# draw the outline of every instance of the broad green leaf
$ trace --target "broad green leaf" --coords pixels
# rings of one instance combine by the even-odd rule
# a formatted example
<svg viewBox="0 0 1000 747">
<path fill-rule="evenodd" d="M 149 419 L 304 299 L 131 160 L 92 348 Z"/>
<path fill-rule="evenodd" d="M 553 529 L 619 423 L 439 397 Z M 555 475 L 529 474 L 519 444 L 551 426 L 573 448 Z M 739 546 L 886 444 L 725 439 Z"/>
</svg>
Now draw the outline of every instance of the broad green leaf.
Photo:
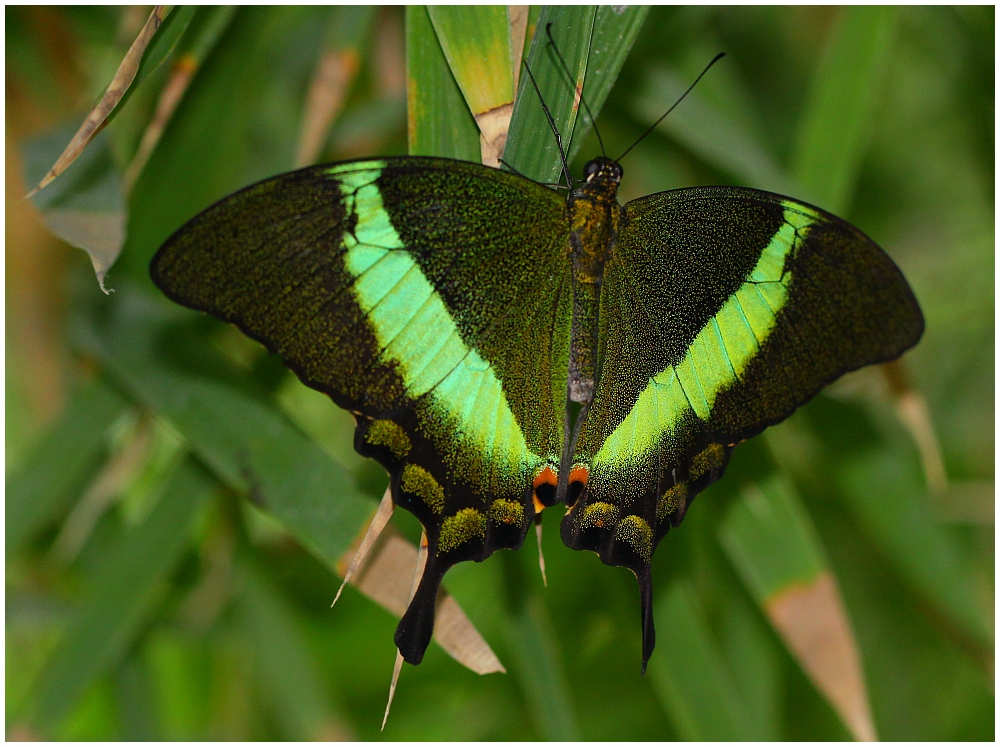
<svg viewBox="0 0 1000 747">
<path fill-rule="evenodd" d="M 138 148 L 127 168 L 124 178 L 126 193 L 130 191 L 160 139 L 176 108 L 180 103 L 190 83 L 206 58 L 230 24 L 236 9 L 234 6 L 211 6 L 198 8 L 191 22 L 189 32 L 185 34 L 168 79 L 162 90 L 154 113 L 143 134 Z M 190 8 L 185 7 L 167 18 L 167 24 L 186 13 Z M 141 66 L 137 78 L 144 74 Z"/>
<path fill-rule="evenodd" d="M 868 741 L 876 738 L 857 646 L 838 589 L 811 521 L 787 478 L 776 475 L 758 485 L 744 489 L 742 498 L 731 506 L 719 530 L 720 541 L 759 606 L 817 688 L 829 701 L 856 739 Z"/>
<path fill-rule="evenodd" d="M 122 728 L 121 739 L 129 741 L 156 741 L 162 738 L 159 727 L 154 687 L 147 663 L 142 657 L 139 650 L 135 650 L 114 670 L 114 682 Z"/>
<path fill-rule="evenodd" d="M 329 706 L 330 696 L 311 654 L 308 643 L 293 611 L 261 573 L 247 561 L 240 564 L 238 605 L 244 616 L 255 658 L 257 678 L 272 716 L 280 725 L 285 738 L 293 740 L 330 739 L 337 731 L 337 723 Z M 339 739 L 351 738 L 340 727 Z"/>
<path fill-rule="evenodd" d="M 8 559 L 15 557 L 40 529 L 64 512 L 96 471 L 107 450 L 107 437 L 109 429 L 127 410 L 128 405 L 121 395 L 99 377 L 84 385 L 74 393 L 64 412 L 49 429 L 22 464 L 6 479 L 5 544 Z"/>
<path fill-rule="evenodd" d="M 520 173 L 541 183 L 557 183 L 563 174 L 558 145 L 538 98 L 544 101 L 561 136 L 563 148 L 568 153 L 572 145 L 579 104 L 577 93 L 584 84 L 596 10 L 594 6 L 543 6 L 526 63 L 539 87 L 537 92 L 526 70 L 521 76 L 503 159 Z M 550 22 L 553 39 L 566 63 L 570 76 L 566 74 L 551 47 L 546 30 Z"/>
<path fill-rule="evenodd" d="M 513 66 L 521 64 L 519 58 L 514 61 L 512 51 L 512 26 L 508 7 L 480 5 L 476 6 L 427 6 L 427 10 L 446 60 L 481 133 L 481 160 L 486 165 L 498 168 L 507 136 L 513 107 L 515 88 L 515 71 Z"/>
<path fill-rule="evenodd" d="M 354 477 L 288 420 L 287 416 L 235 386 L 198 374 L 171 349 L 177 342 L 178 321 L 192 316 L 133 292 L 121 292 L 115 315 L 104 326 L 81 334 L 81 343 L 100 360 L 110 376 L 146 407 L 167 418 L 188 441 L 195 453 L 225 484 L 245 494 L 280 521 L 297 539 L 333 567 L 370 515 L 373 502 L 359 491 Z M 197 355 L 200 365 L 210 365 L 213 357 L 201 338 Z"/>
<path fill-rule="evenodd" d="M 748 730 L 747 737 L 755 740 L 770 741 L 787 738 L 781 731 L 784 701 L 784 677 L 781 647 L 766 621 L 746 595 L 732 592 L 728 597 L 720 612 L 719 630 L 721 647 L 733 674 L 733 678 L 744 704 Z"/>
<path fill-rule="evenodd" d="M 151 288 L 147 266 L 154 252 L 179 226 L 220 198 L 261 178 L 286 171 L 293 166 L 302 100 L 293 97 L 283 76 L 274 73 L 294 59 L 307 58 L 323 41 L 314 24 L 322 9 L 298 6 L 262 7 L 239 7 L 217 47 L 206 58 L 195 85 L 191 86 L 130 194 L 129 233 L 117 269 Z"/>
<path fill-rule="evenodd" d="M 581 92 L 592 115 L 597 117 L 605 102 L 648 14 L 649 6 L 626 6 L 600 5 L 597 9 L 591 41 L 585 83 Z M 581 113 L 568 154 L 568 161 L 573 162 L 593 124 L 585 108 Z M 609 153 L 610 158 L 619 154 Z"/>
<path fill-rule="evenodd" d="M 511 60 L 510 26 L 507 6 L 478 5 L 474 6 L 427 6 L 427 11 L 448 64 L 471 112 L 477 116 L 514 101 L 514 78 Z"/>
<path fill-rule="evenodd" d="M 812 81 L 792 153 L 792 172 L 805 191 L 800 197 L 811 201 L 834 213 L 842 213 L 848 208 L 871 129 L 878 95 L 882 88 L 891 53 L 898 9 L 892 7 L 856 6 L 842 9 L 842 16 Z"/>
<path fill-rule="evenodd" d="M 750 725 L 736 684 L 719 646 L 714 639 L 695 595 L 686 581 L 680 580 L 660 592 L 660 599 L 655 608 L 655 617 L 658 636 L 656 651 L 649 661 L 649 672 L 661 701 L 679 735 L 686 740 L 713 741 L 735 741 L 748 738 Z"/>
<path fill-rule="evenodd" d="M 87 585 L 82 606 L 74 617 L 39 682 L 37 696 L 33 701 L 33 723 L 41 730 L 51 733 L 87 687 L 127 648 L 163 588 L 163 584 L 189 541 L 189 535 L 198 509 L 218 484 L 194 460 L 186 460 L 175 472 L 156 506 L 143 524 L 127 534 L 99 567 Z"/>
<path fill-rule="evenodd" d="M 408 6 L 406 10 L 407 107 L 409 154 L 414 155 L 432 155 L 479 162 L 481 153 L 478 127 L 450 70 L 425 6 Z"/>
<path fill-rule="evenodd" d="M 741 499 L 733 503 L 719 529 L 720 541 L 755 599 L 763 608 L 773 596 L 794 585 L 810 583 L 827 568 L 821 545 L 805 511 L 787 480 L 777 476 L 764 483 L 745 489 Z"/>
</svg>

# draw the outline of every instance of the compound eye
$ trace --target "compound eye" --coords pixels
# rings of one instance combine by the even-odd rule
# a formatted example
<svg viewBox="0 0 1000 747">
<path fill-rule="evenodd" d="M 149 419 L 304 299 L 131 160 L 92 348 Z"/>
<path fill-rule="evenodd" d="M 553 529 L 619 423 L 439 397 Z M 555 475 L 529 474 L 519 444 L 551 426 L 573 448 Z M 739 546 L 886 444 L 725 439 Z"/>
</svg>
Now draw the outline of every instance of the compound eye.
<svg viewBox="0 0 1000 747">
<path fill-rule="evenodd" d="M 598 173 L 599 169 L 599 164 L 595 161 L 589 161 L 585 167 L 585 177 L 589 178 L 593 176 Z"/>
</svg>

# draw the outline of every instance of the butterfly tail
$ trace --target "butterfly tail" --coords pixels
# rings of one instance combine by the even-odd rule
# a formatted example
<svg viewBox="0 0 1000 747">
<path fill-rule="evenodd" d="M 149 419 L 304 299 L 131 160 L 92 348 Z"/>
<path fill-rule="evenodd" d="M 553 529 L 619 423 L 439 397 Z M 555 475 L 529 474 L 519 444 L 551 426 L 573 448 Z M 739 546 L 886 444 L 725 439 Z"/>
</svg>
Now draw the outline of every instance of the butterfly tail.
<svg viewBox="0 0 1000 747">
<path fill-rule="evenodd" d="M 640 593 L 642 636 L 642 674 L 645 674 L 647 664 L 655 646 L 655 630 L 652 606 L 653 597 L 651 575 L 651 567 L 648 563 L 644 568 L 639 570 L 636 574 L 638 581 Z"/>
<path fill-rule="evenodd" d="M 435 620 L 437 597 L 447 566 L 437 561 L 432 552 L 428 559 L 418 587 L 406 611 L 398 624 L 394 638 L 395 643 L 404 660 L 415 666 L 421 662 L 432 636 Z"/>
</svg>

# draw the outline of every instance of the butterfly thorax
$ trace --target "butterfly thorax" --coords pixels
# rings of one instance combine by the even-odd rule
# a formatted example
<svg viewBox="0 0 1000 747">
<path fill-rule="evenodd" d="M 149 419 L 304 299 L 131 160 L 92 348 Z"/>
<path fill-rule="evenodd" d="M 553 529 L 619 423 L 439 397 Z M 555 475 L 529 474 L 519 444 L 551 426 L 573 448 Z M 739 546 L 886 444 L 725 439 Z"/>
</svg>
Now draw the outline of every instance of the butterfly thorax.
<svg viewBox="0 0 1000 747">
<path fill-rule="evenodd" d="M 573 308 L 569 381 L 570 401 L 586 404 L 592 400 L 598 371 L 596 356 L 599 326 L 598 319 L 600 294 L 605 265 L 612 255 L 622 216 L 622 210 L 616 198 L 617 189 L 623 172 L 617 163 L 607 158 L 598 158 L 588 163 L 585 169 L 586 182 L 571 191 L 567 201 L 571 229 L 569 247 L 573 273 Z"/>
</svg>

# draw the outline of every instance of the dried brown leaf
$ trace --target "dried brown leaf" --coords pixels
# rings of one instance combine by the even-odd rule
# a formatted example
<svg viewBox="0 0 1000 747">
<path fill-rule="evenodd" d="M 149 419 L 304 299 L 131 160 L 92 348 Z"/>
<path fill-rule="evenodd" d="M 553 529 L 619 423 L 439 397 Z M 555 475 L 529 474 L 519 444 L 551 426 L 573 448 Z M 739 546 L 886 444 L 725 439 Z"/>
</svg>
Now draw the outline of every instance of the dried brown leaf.
<svg viewBox="0 0 1000 747">
<path fill-rule="evenodd" d="M 380 541 L 361 563 L 350 582 L 366 596 L 398 617 L 402 616 L 408 605 L 413 587 L 414 572 L 418 563 L 418 549 L 394 530 L 390 524 L 382 533 Z M 455 600 L 442 588 L 437 599 L 434 638 L 450 656 L 477 674 L 484 674 L 506 671 L 498 658 Z M 352 547 L 342 557 L 339 566 L 343 570 L 351 563 L 356 553 L 356 547 Z M 355 544 L 360 545 L 367 528 Z"/>
<path fill-rule="evenodd" d="M 811 582 L 792 585 L 772 596 L 766 603 L 766 610 L 774 626 L 818 689 L 824 694 L 857 741 L 876 741 L 877 737 L 871 713 L 863 672 L 854 637 L 832 574 L 825 570 Z"/>
<path fill-rule="evenodd" d="M 115 75 L 98 104 L 93 108 L 65 149 L 37 186 L 26 197 L 32 197 L 56 178 L 77 159 L 89 143 L 102 129 L 108 117 L 125 94 L 136 75 L 143 53 L 167 14 L 167 5 L 156 5 L 153 9 L 132 45 L 126 54 Z"/>
</svg>

